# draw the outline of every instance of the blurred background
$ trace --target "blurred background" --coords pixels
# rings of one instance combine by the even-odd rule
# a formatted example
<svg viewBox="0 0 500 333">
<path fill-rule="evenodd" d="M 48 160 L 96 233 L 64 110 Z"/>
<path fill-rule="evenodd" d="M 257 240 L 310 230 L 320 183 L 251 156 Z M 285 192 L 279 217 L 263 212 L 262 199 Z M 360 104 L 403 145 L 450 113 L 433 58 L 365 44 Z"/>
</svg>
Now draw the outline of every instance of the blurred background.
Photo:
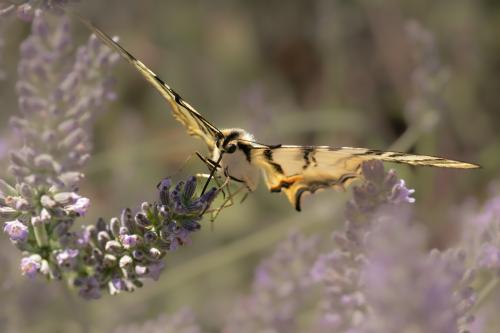
<svg viewBox="0 0 500 333">
<path fill-rule="evenodd" d="M 500 3 L 496 1 L 446 0 L 442 1 L 416 0 L 402 2 L 357 0 L 251 1 L 109 0 L 104 2 L 83 2 L 73 8 L 111 35 L 118 35 L 123 46 L 152 69 L 210 121 L 221 128 L 240 127 L 252 132 L 261 143 L 312 144 L 389 149 L 440 156 L 481 164 L 483 168 L 476 171 L 421 169 L 391 165 L 416 193 L 416 216 L 432 230 L 432 247 L 452 245 L 457 232 L 454 222 L 456 207 L 471 200 L 482 201 L 495 185 L 500 163 L 500 97 Z M 343 225 L 343 205 L 351 193 L 323 192 L 305 200 L 302 213 L 295 212 L 282 195 L 270 194 L 261 183 L 260 188 L 243 203 L 224 210 L 213 224 L 207 221 L 201 231 L 194 235 L 192 245 L 181 248 L 167 258 L 167 270 L 158 282 L 148 282 L 145 287 L 133 293 L 86 302 L 65 289 L 62 283 L 32 282 L 20 277 L 18 265 L 21 255 L 11 245 L 6 236 L 0 237 L 1 283 L 0 327 L 18 332 L 108 332 L 119 325 L 142 322 L 189 306 L 208 332 L 217 332 L 236 299 L 250 290 L 255 265 L 292 229 L 328 233 Z M 93 223 L 99 215 L 107 218 L 118 215 L 123 207 L 137 208 L 144 200 L 155 200 L 155 184 L 167 175 L 179 180 L 206 169 L 196 157 L 184 163 L 195 151 L 207 152 L 202 142 L 187 135 L 184 129 L 171 115 L 168 105 L 127 63 L 121 61 L 116 68 L 117 98 L 95 124 L 95 153 L 85 171 L 87 177 L 80 192 L 92 200 L 91 210 L 82 223 Z M 3 65 L 7 79 L 0 82 L 0 178 L 9 177 L 6 173 L 8 145 L 16 140 L 8 127 L 8 118 L 18 112 L 15 85 L 19 42 L 29 34 L 29 25 L 18 21 L 6 27 Z M 72 25 L 76 44 L 84 43 L 90 32 L 75 20 Z"/>
</svg>

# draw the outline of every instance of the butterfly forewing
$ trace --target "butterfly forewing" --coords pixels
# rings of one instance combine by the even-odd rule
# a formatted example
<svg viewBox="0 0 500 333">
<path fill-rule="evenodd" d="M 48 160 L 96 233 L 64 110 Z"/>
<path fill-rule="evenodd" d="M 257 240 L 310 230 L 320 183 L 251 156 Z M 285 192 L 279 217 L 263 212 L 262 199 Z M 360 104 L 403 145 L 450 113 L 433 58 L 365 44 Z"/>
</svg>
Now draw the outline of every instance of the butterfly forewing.
<svg viewBox="0 0 500 333">
<path fill-rule="evenodd" d="M 121 55 L 125 59 L 134 66 L 143 77 L 167 100 L 171 107 L 174 117 L 185 126 L 189 134 L 200 138 L 206 143 L 210 150 L 214 149 L 217 138 L 222 136 L 220 130 L 205 119 L 191 106 L 185 101 L 168 85 L 146 66 L 132 55 L 119 44 L 91 23 L 84 19 L 80 18 L 95 34 L 102 41 Z"/>
</svg>

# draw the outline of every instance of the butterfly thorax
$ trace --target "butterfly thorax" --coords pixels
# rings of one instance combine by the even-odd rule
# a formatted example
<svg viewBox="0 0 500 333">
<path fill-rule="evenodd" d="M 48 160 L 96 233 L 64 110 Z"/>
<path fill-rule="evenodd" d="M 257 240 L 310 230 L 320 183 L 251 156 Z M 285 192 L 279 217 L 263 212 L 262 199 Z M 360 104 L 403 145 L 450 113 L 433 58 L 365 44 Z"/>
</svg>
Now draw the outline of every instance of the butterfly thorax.
<svg viewBox="0 0 500 333">
<path fill-rule="evenodd" d="M 251 162 L 251 156 L 252 142 L 254 142 L 254 136 L 242 129 L 235 128 L 237 129 L 225 129 L 221 131 L 224 136 L 217 144 L 213 151 L 212 156 L 213 161 L 219 160 L 222 151 L 224 152 L 220 163 L 221 168 L 219 169 L 221 173 L 235 181 L 243 183 L 252 191 L 256 189 L 260 176 L 260 170 Z"/>
</svg>

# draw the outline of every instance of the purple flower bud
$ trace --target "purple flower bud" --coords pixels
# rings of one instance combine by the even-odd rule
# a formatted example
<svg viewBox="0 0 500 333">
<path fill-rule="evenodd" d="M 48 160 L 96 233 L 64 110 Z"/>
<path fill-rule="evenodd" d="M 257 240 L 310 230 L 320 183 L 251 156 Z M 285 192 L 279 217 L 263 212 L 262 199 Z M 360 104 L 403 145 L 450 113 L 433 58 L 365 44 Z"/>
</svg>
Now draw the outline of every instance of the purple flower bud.
<svg viewBox="0 0 500 333">
<path fill-rule="evenodd" d="M 31 218 L 31 222 L 32 226 L 36 227 L 40 225 L 44 224 L 44 223 L 39 216 L 32 216 Z"/>
<path fill-rule="evenodd" d="M 121 291 L 127 291 L 127 286 L 126 282 L 122 279 L 118 278 L 114 278 L 110 281 L 109 286 L 111 296 L 112 295 L 117 294 Z"/>
<path fill-rule="evenodd" d="M 48 223 L 52 217 L 48 210 L 45 208 L 43 208 L 40 214 L 41 221 L 45 223 Z"/>
<path fill-rule="evenodd" d="M 78 232 L 77 233 L 77 244 L 81 247 L 83 247 L 89 244 L 91 236 L 92 230 L 96 231 L 95 230 L 94 227 L 90 226 L 92 227 L 86 227 L 81 230 Z"/>
<path fill-rule="evenodd" d="M 27 200 L 21 197 L 16 196 L 14 197 L 9 196 L 9 197 L 6 198 L 6 202 L 10 207 L 14 208 L 19 211 L 24 211 L 28 210 L 30 206 Z"/>
<path fill-rule="evenodd" d="M 490 243 L 484 243 L 480 248 L 477 260 L 477 265 L 481 268 L 486 268 L 490 269 L 495 268 L 500 268 L 500 249 L 492 244 Z"/>
<path fill-rule="evenodd" d="M 42 259 L 40 255 L 34 254 L 36 255 L 30 255 L 32 256 L 22 258 L 21 263 L 21 267 L 22 275 L 24 275 L 31 279 L 35 277 L 41 266 Z"/>
<path fill-rule="evenodd" d="M 115 240 L 111 240 L 105 243 L 105 250 L 108 252 L 115 254 L 120 253 L 122 250 L 123 248 L 121 243 Z"/>
<path fill-rule="evenodd" d="M 138 276 L 142 276 L 141 277 L 147 274 L 148 272 L 148 268 L 146 266 L 140 265 L 136 265 L 135 270 L 135 272 Z"/>
<path fill-rule="evenodd" d="M 93 276 L 85 278 L 81 281 L 82 284 L 79 293 L 79 295 L 85 299 L 89 300 L 93 299 L 97 299 L 101 297 L 101 294 L 99 282 L 98 283 L 97 279 Z"/>
<path fill-rule="evenodd" d="M 185 221 L 182 221 L 182 227 L 191 232 L 198 230 L 202 227 L 201 226 L 197 221 L 193 220 L 189 220 Z"/>
<path fill-rule="evenodd" d="M 165 263 L 162 261 L 149 265 L 147 268 L 148 268 L 147 274 L 144 276 L 152 279 L 156 282 L 159 278 L 161 273 L 165 267 Z"/>
<path fill-rule="evenodd" d="M 71 204 L 75 202 L 80 196 L 73 192 L 60 192 L 53 195 L 53 200 L 60 204 L 65 205 Z"/>
<path fill-rule="evenodd" d="M 196 177 L 192 176 L 187 181 L 184 187 L 184 191 L 183 196 L 184 196 L 184 200 L 190 200 L 193 196 L 195 192 L 196 188 Z"/>
<path fill-rule="evenodd" d="M 124 234 L 126 235 L 120 235 L 119 237 L 120 241 L 125 249 L 130 249 L 135 248 L 138 244 L 139 240 L 139 236 L 137 235 L 128 235 Z"/>
<path fill-rule="evenodd" d="M 60 267 L 70 269 L 74 267 L 75 267 L 77 259 L 79 254 L 79 250 L 75 249 L 65 249 L 57 254 L 56 257 L 57 263 Z"/>
<path fill-rule="evenodd" d="M 119 262 L 119 266 L 120 268 L 124 268 L 129 266 L 133 264 L 133 258 L 128 255 L 124 255 L 124 256 L 120 258 Z"/>
<path fill-rule="evenodd" d="M 17 220 L 6 222 L 4 225 L 4 232 L 8 234 L 11 241 L 25 241 L 27 238 L 29 233 L 28 231 L 28 227 L 25 225 L 20 221 L 16 219 Z"/>
<path fill-rule="evenodd" d="M 151 243 L 157 240 L 158 238 L 158 236 L 155 231 L 149 230 L 145 232 L 144 237 L 144 238 L 147 243 Z"/>
<path fill-rule="evenodd" d="M 392 189 L 392 192 L 390 197 L 389 198 L 389 202 L 396 204 L 405 203 L 414 203 L 415 199 L 410 196 L 416 191 L 413 189 L 408 189 L 405 184 L 405 182 L 402 178 Z"/>
<path fill-rule="evenodd" d="M 218 193 L 218 190 L 214 187 L 213 187 L 199 198 L 198 200 L 206 205 L 205 207 L 211 204 L 213 200 L 214 200 Z"/>
<path fill-rule="evenodd" d="M 171 184 L 171 182 L 169 178 L 164 178 L 166 179 L 161 180 L 157 187 L 160 191 L 167 190 L 170 188 Z"/>
<path fill-rule="evenodd" d="M 70 205 L 63 207 L 68 211 L 77 213 L 80 216 L 84 216 L 88 209 L 90 204 L 90 200 L 87 198 L 83 197 L 79 197 L 76 201 L 76 202 Z"/>
<path fill-rule="evenodd" d="M 151 221 L 147 218 L 145 214 L 140 212 L 135 215 L 135 220 L 136 224 L 142 227 L 147 227 L 151 225 Z"/>
</svg>

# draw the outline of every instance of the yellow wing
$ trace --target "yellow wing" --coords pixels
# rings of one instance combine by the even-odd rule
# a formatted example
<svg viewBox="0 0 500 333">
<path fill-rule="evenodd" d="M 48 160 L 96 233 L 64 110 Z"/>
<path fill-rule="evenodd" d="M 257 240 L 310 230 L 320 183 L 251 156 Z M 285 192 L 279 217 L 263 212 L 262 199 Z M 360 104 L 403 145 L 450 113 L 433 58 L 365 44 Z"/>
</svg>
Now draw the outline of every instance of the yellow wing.
<svg viewBox="0 0 500 333">
<path fill-rule="evenodd" d="M 373 150 L 363 148 L 316 146 L 267 146 L 255 144 L 252 148 L 250 158 L 252 163 L 263 169 L 265 181 L 270 191 L 275 192 L 284 192 L 292 205 L 300 212 L 300 200 L 303 193 L 307 192 L 314 193 L 317 189 L 326 188 L 343 189 L 360 176 L 362 162 L 369 160 L 378 160 L 420 166 L 465 169 L 478 168 L 478 165 L 431 156 L 419 155 Z"/>
<path fill-rule="evenodd" d="M 80 17 L 79 18 L 82 22 L 93 31 L 96 36 L 111 48 L 117 52 L 125 59 L 136 68 L 139 73 L 167 100 L 171 107 L 174 117 L 184 125 L 190 135 L 198 137 L 202 139 L 212 152 L 218 138 L 222 138 L 223 136 L 220 130 L 205 119 L 177 93 L 153 72 L 140 61 L 138 60 L 120 45 L 107 35 L 96 27 L 90 22 Z"/>
</svg>

